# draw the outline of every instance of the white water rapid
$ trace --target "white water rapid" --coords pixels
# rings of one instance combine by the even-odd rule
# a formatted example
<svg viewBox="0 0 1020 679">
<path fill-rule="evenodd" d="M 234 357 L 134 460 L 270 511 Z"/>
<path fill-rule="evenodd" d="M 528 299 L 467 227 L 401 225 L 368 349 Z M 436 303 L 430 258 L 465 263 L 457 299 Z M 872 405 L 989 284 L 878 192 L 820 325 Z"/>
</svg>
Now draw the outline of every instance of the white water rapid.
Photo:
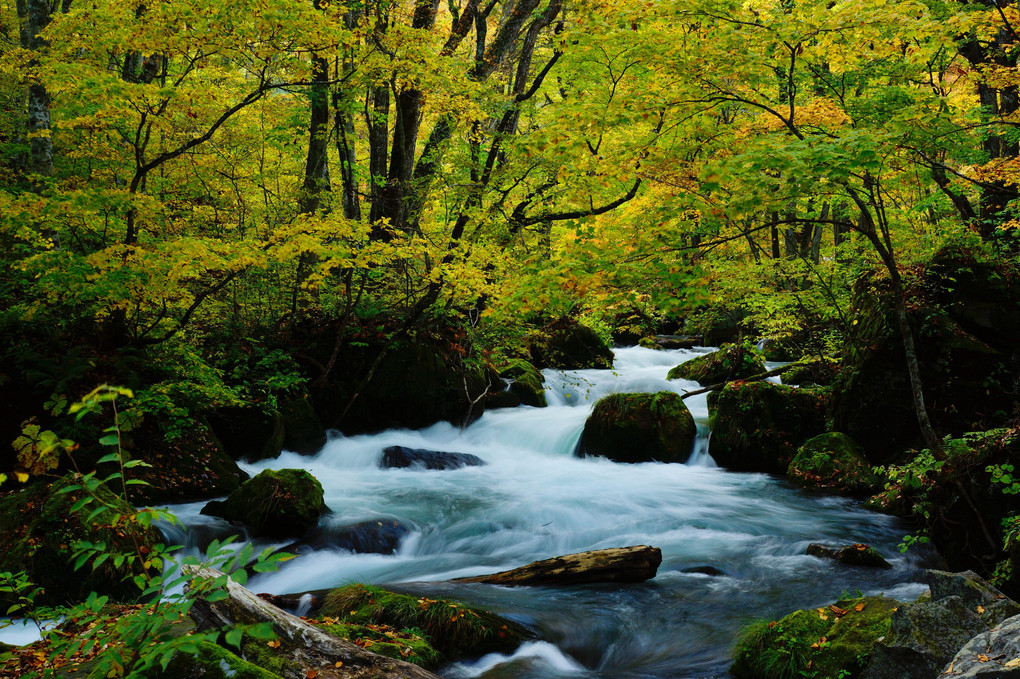
<svg viewBox="0 0 1020 679">
<path fill-rule="evenodd" d="M 707 408 L 703 394 L 686 400 L 702 431 L 689 464 L 618 464 L 602 459 L 579 459 L 572 455 L 593 402 L 611 392 L 696 389 L 697 383 L 664 380 L 669 368 L 709 349 L 668 351 L 628 348 L 617 350 L 614 370 L 546 371 L 548 409 L 524 407 L 490 412 L 463 431 L 444 423 L 422 430 L 333 438 L 315 457 L 284 453 L 280 458 L 244 466 L 253 475 L 266 468 L 305 468 L 321 482 L 332 514 L 323 519 L 338 526 L 379 518 L 396 519 L 412 529 L 395 555 L 383 555 L 324 550 L 302 554 L 277 572 L 253 577 L 251 589 L 279 594 L 325 588 L 353 582 L 398 585 L 401 590 L 459 599 L 516 619 L 538 632 L 538 640 L 510 656 L 491 655 L 443 669 L 445 676 L 493 679 L 726 677 L 729 651 L 740 625 L 753 617 L 784 615 L 795 609 L 825 605 L 854 590 L 913 598 L 922 591 L 917 557 L 900 555 L 895 547 L 907 530 L 890 517 L 866 512 L 851 500 L 805 493 L 767 475 L 728 472 L 716 467 L 707 453 Z M 643 584 L 565 588 L 505 588 L 444 582 L 455 577 L 488 573 L 571 552 L 641 544 L 661 547 L 664 559 L 655 579 Z M 383 449 L 395 445 L 475 454 L 488 464 L 449 471 L 378 468 Z M 875 547 L 895 565 L 888 571 L 854 569 L 803 555 L 808 544 L 815 541 L 832 543 L 867 542 Z M 189 530 L 169 537 L 196 545 L 201 532 L 226 528 L 223 521 L 198 514 L 203 502 L 173 507 Z M 709 576 L 685 570 L 712 565 L 725 575 Z"/>
</svg>

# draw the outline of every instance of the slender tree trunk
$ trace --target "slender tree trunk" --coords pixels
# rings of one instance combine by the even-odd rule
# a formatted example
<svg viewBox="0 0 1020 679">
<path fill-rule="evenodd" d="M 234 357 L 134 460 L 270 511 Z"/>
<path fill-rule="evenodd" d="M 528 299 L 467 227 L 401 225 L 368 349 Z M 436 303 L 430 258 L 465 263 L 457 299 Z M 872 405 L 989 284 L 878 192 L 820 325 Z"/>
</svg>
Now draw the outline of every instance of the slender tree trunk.
<svg viewBox="0 0 1020 679">
<path fill-rule="evenodd" d="M 50 133 L 51 122 L 50 111 L 50 96 L 44 85 L 34 80 L 29 83 L 27 90 L 27 131 L 30 138 L 30 159 L 29 166 L 32 173 L 44 177 L 53 176 L 53 148 Z M 51 20 L 51 6 L 47 0 L 17 0 L 16 6 L 20 24 L 20 43 L 25 50 L 38 51 L 48 45 L 39 35 Z M 38 60 L 32 59 L 28 66 L 33 67 L 38 66 Z"/>
<path fill-rule="evenodd" d="M 322 205 L 322 193 L 330 190 L 328 168 L 327 145 L 329 113 L 329 63 L 321 56 L 312 56 L 313 83 L 310 89 L 310 114 L 308 147 L 300 203 L 301 213 L 313 213 L 318 211 Z"/>
</svg>

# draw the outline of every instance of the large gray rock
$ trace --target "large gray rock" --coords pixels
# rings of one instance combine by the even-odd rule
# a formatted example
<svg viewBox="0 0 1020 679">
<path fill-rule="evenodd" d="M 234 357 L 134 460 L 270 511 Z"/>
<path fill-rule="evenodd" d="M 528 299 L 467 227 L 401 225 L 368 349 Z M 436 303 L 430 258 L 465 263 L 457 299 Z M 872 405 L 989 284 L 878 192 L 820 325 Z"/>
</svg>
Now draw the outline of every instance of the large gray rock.
<svg viewBox="0 0 1020 679">
<path fill-rule="evenodd" d="M 889 633 L 875 645 L 870 663 L 860 679 L 932 679 L 949 663 L 961 648 L 977 635 L 985 632 L 1011 610 L 1019 610 L 1017 605 L 971 572 L 951 573 L 940 571 L 929 571 L 928 575 L 931 583 L 931 599 L 901 606 L 892 616 Z"/>
<path fill-rule="evenodd" d="M 939 677 L 951 677 L 993 679 L 1005 677 L 1020 677 L 1020 616 L 1013 616 L 991 630 L 977 635 L 966 644 L 943 670 Z"/>
</svg>

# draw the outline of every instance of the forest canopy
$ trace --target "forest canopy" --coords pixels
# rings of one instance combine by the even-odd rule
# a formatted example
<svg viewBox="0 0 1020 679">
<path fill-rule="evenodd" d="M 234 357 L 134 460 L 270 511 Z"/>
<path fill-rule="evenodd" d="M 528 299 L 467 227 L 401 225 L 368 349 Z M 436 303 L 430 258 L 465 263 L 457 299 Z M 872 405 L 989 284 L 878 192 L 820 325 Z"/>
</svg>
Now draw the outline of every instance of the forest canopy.
<svg viewBox="0 0 1020 679">
<path fill-rule="evenodd" d="M 347 379 L 346 412 L 386 353 L 408 338 L 438 335 L 466 364 L 498 363 L 520 355 L 559 318 L 574 317 L 607 339 L 614 329 L 697 333 L 719 322 L 738 322 L 742 332 L 834 356 L 850 330 L 849 299 L 855 283 L 868 276 L 890 279 L 901 307 L 908 294 L 901 273 L 951 243 L 976 249 L 989 258 L 1011 258 L 1014 250 L 1017 150 L 1016 7 L 1014 3 L 775 0 L 630 3 L 548 0 L 326 2 L 322 0 L 167 1 L 147 2 L 7 0 L 0 4 L 0 280 L 3 374 L 9 389 L 34 395 L 7 406 L 3 424 L 14 427 L 105 380 L 139 389 L 138 409 L 171 433 L 192 413 L 242 402 L 274 407 L 278 398 Z"/>
</svg>

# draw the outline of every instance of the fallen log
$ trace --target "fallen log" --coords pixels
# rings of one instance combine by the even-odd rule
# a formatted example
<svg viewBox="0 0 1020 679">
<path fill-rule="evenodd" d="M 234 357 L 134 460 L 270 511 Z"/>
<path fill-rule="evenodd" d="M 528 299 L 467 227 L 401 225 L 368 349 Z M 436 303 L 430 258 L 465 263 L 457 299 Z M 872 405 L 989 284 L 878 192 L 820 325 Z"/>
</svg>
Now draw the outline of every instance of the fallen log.
<svg viewBox="0 0 1020 679">
<path fill-rule="evenodd" d="M 588 551 L 534 562 L 522 567 L 489 575 L 459 578 L 453 582 L 481 583 L 508 586 L 533 586 L 554 585 L 558 586 L 612 582 L 632 583 L 645 581 L 654 577 L 662 560 L 661 549 L 641 545 L 628 547 Z"/>
<path fill-rule="evenodd" d="M 682 400 L 692 396 L 701 394 L 716 390 L 721 389 L 732 382 L 750 382 L 761 381 L 782 374 L 796 365 L 793 363 L 778 367 L 750 377 L 728 380 L 694 390 L 688 391 L 680 395 Z"/>
<path fill-rule="evenodd" d="M 364 649 L 349 641 L 333 636 L 262 599 L 249 590 L 232 581 L 227 581 L 227 598 L 212 602 L 202 598 L 197 599 L 191 609 L 191 616 L 200 629 L 212 629 L 269 622 L 278 636 L 271 646 L 264 641 L 244 640 L 242 650 L 247 659 L 258 664 L 256 656 L 264 655 L 272 658 L 273 670 L 286 679 L 304 679 L 311 677 L 326 679 L 439 679 L 436 675 L 410 663 L 388 658 Z M 221 572 L 211 569 L 185 566 L 186 572 L 193 578 L 212 579 L 222 576 Z"/>
</svg>

